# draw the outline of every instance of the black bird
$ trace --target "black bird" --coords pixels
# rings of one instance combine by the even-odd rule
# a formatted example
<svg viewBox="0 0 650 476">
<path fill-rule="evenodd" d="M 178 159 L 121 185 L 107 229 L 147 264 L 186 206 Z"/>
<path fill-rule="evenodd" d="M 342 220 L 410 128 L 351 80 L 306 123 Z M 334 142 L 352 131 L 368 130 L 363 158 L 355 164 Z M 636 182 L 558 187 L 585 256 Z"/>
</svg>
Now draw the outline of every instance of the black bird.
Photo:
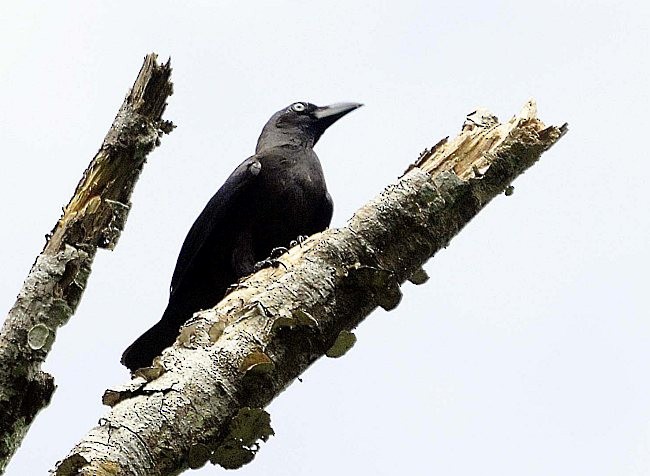
<svg viewBox="0 0 650 476">
<path fill-rule="evenodd" d="M 362 105 L 357 103 L 342 103 L 321 107 L 305 102 L 297 102 L 274 114 L 265 125 L 257 142 L 255 154 L 241 163 L 211 199 L 194 223 L 183 243 L 171 281 L 169 303 L 160 320 L 123 352 L 121 362 L 132 371 L 151 365 L 153 359 L 174 342 L 181 326 L 197 311 L 210 308 L 222 299 L 228 287 L 254 270 L 255 264 L 267 258 L 274 248 L 288 245 L 291 240 L 321 231 L 329 226 L 333 210 L 332 200 L 327 190 L 320 162 L 313 148 L 326 129 L 343 116 Z"/>
</svg>

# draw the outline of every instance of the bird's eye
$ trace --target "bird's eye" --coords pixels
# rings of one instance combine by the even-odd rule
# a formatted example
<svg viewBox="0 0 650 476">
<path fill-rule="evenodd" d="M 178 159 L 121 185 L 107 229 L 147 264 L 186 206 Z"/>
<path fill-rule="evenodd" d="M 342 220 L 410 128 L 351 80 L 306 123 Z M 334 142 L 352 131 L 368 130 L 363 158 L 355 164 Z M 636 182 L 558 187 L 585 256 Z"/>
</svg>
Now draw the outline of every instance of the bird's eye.
<svg viewBox="0 0 650 476">
<path fill-rule="evenodd" d="M 292 110 L 296 112 L 303 112 L 306 108 L 305 104 L 298 102 L 299 103 L 294 103 L 291 107 Z"/>
</svg>

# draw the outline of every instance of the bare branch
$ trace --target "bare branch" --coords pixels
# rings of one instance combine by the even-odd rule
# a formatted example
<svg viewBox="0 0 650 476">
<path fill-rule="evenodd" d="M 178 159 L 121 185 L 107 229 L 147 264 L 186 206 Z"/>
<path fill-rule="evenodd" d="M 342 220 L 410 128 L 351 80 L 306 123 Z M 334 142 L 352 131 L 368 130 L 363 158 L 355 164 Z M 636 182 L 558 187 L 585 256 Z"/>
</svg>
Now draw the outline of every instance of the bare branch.
<svg viewBox="0 0 650 476">
<path fill-rule="evenodd" d="M 48 238 L 43 251 L 37 258 L 20 291 L 16 302 L 6 318 L 0 336 L 0 474 L 21 442 L 38 411 L 47 406 L 55 388 L 53 377 L 40 369 L 54 341 L 57 329 L 67 322 L 76 309 L 86 285 L 97 247 L 113 249 L 124 226 L 130 207 L 130 197 L 145 162 L 147 154 L 159 144 L 161 135 L 170 132 L 174 125 L 162 119 L 167 99 L 172 93 L 170 62 L 158 65 L 155 53 L 147 55 L 135 83 L 120 109 L 101 147 L 86 170 L 63 214 Z"/>
<path fill-rule="evenodd" d="M 343 228 L 328 230 L 312 237 L 280 259 L 286 267 L 263 270 L 248 278 L 213 309 L 199 313 L 185 325 L 178 339 L 151 368 L 139 370 L 137 377 L 121 388 L 106 391 L 103 402 L 113 407 L 98 426 L 92 429 L 57 467 L 55 475 L 169 475 L 205 464 L 209 460 L 231 469 L 252 460 L 260 441 L 273 434 L 263 408 L 315 360 L 325 354 L 335 358 L 344 354 L 356 340 L 350 331 L 377 306 L 392 310 L 401 301 L 400 284 L 408 279 L 421 283 L 427 279 L 420 267 L 441 248 L 496 195 L 503 193 L 513 180 L 533 163 L 566 132 L 566 127 L 547 127 L 538 119 L 532 100 L 510 121 L 500 125 L 495 117 L 485 111 L 470 113 L 458 138 L 442 141 L 432 150 L 427 150 L 400 180 L 386 188 L 381 194 L 359 210 Z"/>
</svg>

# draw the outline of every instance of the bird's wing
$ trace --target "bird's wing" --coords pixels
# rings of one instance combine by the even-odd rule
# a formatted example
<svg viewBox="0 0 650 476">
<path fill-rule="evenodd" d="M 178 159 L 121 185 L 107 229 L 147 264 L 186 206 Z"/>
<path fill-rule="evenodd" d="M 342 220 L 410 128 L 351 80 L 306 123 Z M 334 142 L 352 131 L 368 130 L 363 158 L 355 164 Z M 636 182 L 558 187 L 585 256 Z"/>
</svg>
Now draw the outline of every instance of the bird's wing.
<svg viewBox="0 0 650 476">
<path fill-rule="evenodd" d="M 235 208 L 239 198 L 249 190 L 254 183 L 261 170 L 261 164 L 256 156 L 252 156 L 240 164 L 233 172 L 222 186 L 208 202 L 201 213 L 195 221 L 187 235 L 181 248 L 175 269 L 171 280 L 170 295 L 174 294 L 186 272 L 191 266 L 195 258 L 199 253 L 209 236 L 224 222 L 224 218 Z"/>
</svg>

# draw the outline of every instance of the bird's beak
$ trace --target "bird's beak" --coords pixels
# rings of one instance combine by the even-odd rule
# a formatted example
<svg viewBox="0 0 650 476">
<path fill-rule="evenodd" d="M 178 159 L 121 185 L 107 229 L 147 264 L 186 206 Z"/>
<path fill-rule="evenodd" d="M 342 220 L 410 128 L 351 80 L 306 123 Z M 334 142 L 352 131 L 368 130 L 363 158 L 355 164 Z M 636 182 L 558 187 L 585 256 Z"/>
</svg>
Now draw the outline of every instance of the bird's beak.
<svg viewBox="0 0 650 476">
<path fill-rule="evenodd" d="M 363 105 L 359 103 L 346 102 L 344 103 L 338 103 L 326 106 L 316 108 L 312 114 L 317 120 L 317 125 L 321 132 L 321 133 L 339 119 L 353 110 L 357 109 Z"/>
</svg>

